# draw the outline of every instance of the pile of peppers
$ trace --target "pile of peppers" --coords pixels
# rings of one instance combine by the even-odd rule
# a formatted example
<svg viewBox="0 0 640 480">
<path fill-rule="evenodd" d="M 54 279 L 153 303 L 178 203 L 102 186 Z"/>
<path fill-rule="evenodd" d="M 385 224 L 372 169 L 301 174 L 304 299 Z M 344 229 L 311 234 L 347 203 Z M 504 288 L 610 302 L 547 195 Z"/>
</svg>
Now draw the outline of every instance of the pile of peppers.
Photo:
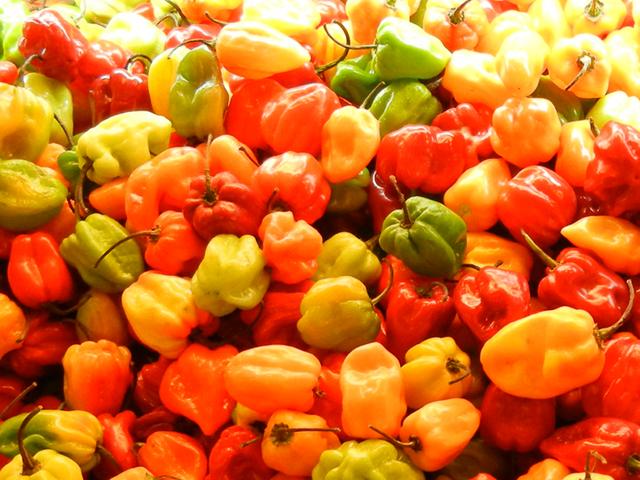
<svg viewBox="0 0 640 480">
<path fill-rule="evenodd" d="M 0 480 L 612 480 L 640 480 L 640 9 L 631 0 L 4 0 L 0 1 Z"/>
</svg>

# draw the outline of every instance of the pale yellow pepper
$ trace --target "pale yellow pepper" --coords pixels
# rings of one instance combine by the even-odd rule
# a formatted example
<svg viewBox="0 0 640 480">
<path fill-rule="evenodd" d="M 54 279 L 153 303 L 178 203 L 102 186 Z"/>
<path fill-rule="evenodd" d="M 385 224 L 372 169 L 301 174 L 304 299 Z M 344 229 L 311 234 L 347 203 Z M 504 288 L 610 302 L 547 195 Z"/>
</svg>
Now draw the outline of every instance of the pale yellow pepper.
<svg viewBox="0 0 640 480">
<path fill-rule="evenodd" d="M 640 38 L 636 29 L 632 27 L 626 27 L 612 32 L 606 37 L 604 41 L 609 57 L 610 62 L 612 67 L 608 90 L 609 92 L 622 91 L 632 96 L 640 96 Z"/>
<path fill-rule="evenodd" d="M 562 4 L 560 0 L 535 0 L 529 7 L 528 12 L 532 25 L 533 29 L 539 33 L 550 47 L 553 47 L 558 40 L 565 38 L 570 37 L 571 33 L 570 28 L 565 15 Z"/>
<path fill-rule="evenodd" d="M 564 7 L 565 15 L 574 35 L 582 33 L 588 33 L 603 37 L 616 30 L 621 27 L 626 16 L 627 10 L 625 4 L 622 0 L 566 0 Z"/>
<path fill-rule="evenodd" d="M 410 4 L 408 0 L 347 0 L 345 6 L 347 15 L 352 25 L 353 36 L 356 43 L 365 44 L 372 44 L 375 40 L 377 30 L 380 23 L 384 18 L 392 16 L 404 19 L 408 21 L 412 12 L 411 8 L 414 2 Z"/>
<path fill-rule="evenodd" d="M 532 21 L 527 13 L 514 10 L 508 10 L 497 15 L 490 23 L 487 29 L 481 39 L 476 50 L 480 52 L 488 53 L 492 55 L 496 55 L 507 37 L 514 33 L 533 29 Z"/>
<path fill-rule="evenodd" d="M 542 36 L 536 32 L 529 30 L 523 30 L 510 34 L 502 44 L 496 55 L 496 61 L 497 71 L 511 96 L 524 97 L 531 95 L 537 87 L 542 74 L 546 69 L 546 60 L 549 53 L 549 49 Z"/>
<path fill-rule="evenodd" d="M 313 0 L 243 0 L 241 21 L 254 21 L 262 23 L 271 27 L 290 37 L 300 40 L 306 40 L 314 37 L 316 28 L 319 24 L 321 19 L 318 3 Z"/>
</svg>

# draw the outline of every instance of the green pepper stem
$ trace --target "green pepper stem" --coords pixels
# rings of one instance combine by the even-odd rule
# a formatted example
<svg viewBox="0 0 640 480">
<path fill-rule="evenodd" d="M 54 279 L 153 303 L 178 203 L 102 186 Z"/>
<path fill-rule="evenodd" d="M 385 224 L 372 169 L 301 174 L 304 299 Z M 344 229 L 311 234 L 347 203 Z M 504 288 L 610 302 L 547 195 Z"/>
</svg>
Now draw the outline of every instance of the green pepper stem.
<svg viewBox="0 0 640 480">
<path fill-rule="evenodd" d="M 383 291 L 371 300 L 371 304 L 374 306 L 381 301 L 384 297 L 391 289 L 393 285 L 394 275 L 394 270 L 391 264 L 388 262 L 389 272 L 389 279 Z M 386 262 L 386 259 L 382 260 Z"/>
<path fill-rule="evenodd" d="M 21 77 L 26 73 L 26 70 L 30 65 L 34 59 L 38 59 L 43 60 L 42 53 L 41 51 L 41 53 L 33 54 L 26 58 L 22 65 L 18 68 L 18 76 Z"/>
<path fill-rule="evenodd" d="M 595 450 L 590 450 L 587 454 L 585 462 L 585 475 L 584 480 L 591 480 L 591 473 L 595 472 L 598 462 L 604 464 L 608 463 L 605 457 Z"/>
<path fill-rule="evenodd" d="M 160 25 L 165 21 L 170 19 L 175 27 L 180 27 L 180 22 L 178 18 L 176 18 L 176 16 L 175 12 L 170 12 L 163 15 L 157 19 L 154 23 L 155 27 Z"/>
<path fill-rule="evenodd" d="M 123 69 L 127 69 L 136 62 L 139 62 L 143 64 L 145 68 L 145 73 L 148 73 L 149 68 L 153 60 L 149 56 L 142 54 L 136 54 L 129 57 Z"/>
<path fill-rule="evenodd" d="M 588 4 L 584 7 L 584 13 L 588 20 L 595 23 L 603 16 L 604 12 L 603 8 L 604 4 L 602 0 L 590 0 Z"/>
<path fill-rule="evenodd" d="M 80 175 L 74 187 L 74 192 L 73 196 L 75 201 L 74 208 L 76 222 L 80 221 L 80 219 L 84 219 L 88 214 L 89 211 L 85 203 L 84 198 L 84 181 L 87 175 L 88 171 L 92 168 L 93 162 L 88 160 L 81 170 Z"/>
<path fill-rule="evenodd" d="M 329 39 L 331 39 L 334 43 L 343 48 L 349 50 L 364 50 L 373 49 L 377 48 L 377 44 L 372 44 L 356 45 L 346 44 L 340 41 L 333 36 L 328 29 L 325 24 L 323 27 Z M 334 23 L 339 23 L 338 21 Z"/>
<path fill-rule="evenodd" d="M 336 66 L 341 62 L 346 59 L 349 53 L 349 49 L 344 49 L 342 54 L 335 60 L 324 65 L 319 66 L 315 68 L 316 74 L 320 74 Z M 331 23 L 338 25 L 343 32 L 344 33 L 347 45 L 351 46 L 351 41 L 349 33 L 347 28 L 340 22 L 335 20 Z M 322 26 L 329 37 L 330 34 L 326 23 Z"/>
<path fill-rule="evenodd" d="M 580 69 L 576 75 L 563 90 L 569 91 L 582 77 L 594 69 L 596 61 L 596 57 L 589 52 L 583 51 L 576 61 L 577 64 Z"/>
<path fill-rule="evenodd" d="M 151 241 L 156 241 L 159 236 L 161 232 L 161 227 L 157 225 L 152 228 L 153 229 L 141 231 L 133 233 L 119 240 L 112 245 L 98 258 L 94 264 L 94 268 L 97 268 L 104 258 L 105 258 L 114 250 L 119 246 L 127 241 L 140 237 L 150 237 Z"/>
<path fill-rule="evenodd" d="M 462 375 L 453 380 L 449 381 L 448 384 L 452 385 L 462 381 L 463 380 L 468 377 L 471 373 L 470 369 L 463 363 L 455 358 L 451 357 L 446 359 L 445 367 L 448 372 L 452 374 L 457 374 L 462 373 Z"/>
<path fill-rule="evenodd" d="M 34 381 L 24 389 L 13 399 L 0 411 L 0 420 L 4 420 L 6 416 L 16 404 L 24 398 L 39 385 Z"/>
<path fill-rule="evenodd" d="M 373 250 L 378 244 L 380 234 L 375 235 L 364 242 L 368 250 Z"/>
<path fill-rule="evenodd" d="M 464 0 L 461 4 L 449 10 L 448 18 L 451 24 L 456 25 L 463 22 L 465 17 L 464 14 L 464 9 L 472 0 Z"/>
<path fill-rule="evenodd" d="M 521 228 L 520 232 L 529 247 L 543 262 L 548 268 L 555 269 L 559 263 L 545 252 L 542 248 L 538 246 L 528 234 Z"/>
<path fill-rule="evenodd" d="M 625 309 L 619 320 L 609 327 L 597 329 L 597 324 L 594 328 L 594 333 L 597 342 L 600 347 L 603 348 L 603 342 L 610 338 L 619 328 L 621 328 L 628 319 L 630 317 L 635 299 L 635 290 L 631 280 L 627 278 L 626 282 L 629 293 L 629 300 Z"/>
<path fill-rule="evenodd" d="M 462 263 L 461 265 L 461 269 L 464 268 L 470 268 L 474 270 L 478 271 L 482 268 L 479 266 L 474 264 L 468 263 Z"/>
<path fill-rule="evenodd" d="M 367 95 L 359 107 L 360 108 L 365 110 L 368 106 L 369 102 L 373 101 L 371 100 L 387 85 L 383 82 L 379 82 Z"/>
<path fill-rule="evenodd" d="M 593 117 L 588 117 L 589 124 L 591 132 L 594 137 L 596 137 L 600 135 L 600 130 L 595 123 Z"/>
<path fill-rule="evenodd" d="M 313 427 L 297 427 L 293 428 L 285 423 L 278 423 L 273 425 L 269 437 L 274 445 L 287 445 L 292 439 L 294 434 L 300 432 L 328 432 L 337 434 L 341 433 L 341 429 L 336 427 L 319 428 Z"/>
<path fill-rule="evenodd" d="M 385 432 L 372 425 L 368 425 L 368 428 L 381 435 L 384 439 L 388 441 L 398 448 L 409 448 L 417 452 L 423 449 L 422 443 L 418 437 L 413 435 L 409 437 L 409 442 L 403 442 L 391 436 Z"/>
<path fill-rule="evenodd" d="M 37 406 L 26 416 L 20 425 L 17 434 L 17 439 L 19 451 L 22 461 L 23 466 L 22 471 L 22 475 L 29 476 L 36 472 L 39 467 L 24 445 L 24 437 L 26 428 L 29 422 L 39 413 L 43 410 L 43 406 Z"/>
<path fill-rule="evenodd" d="M 177 13 L 180 18 L 181 22 L 182 22 L 187 25 L 190 25 L 191 23 L 182 10 L 179 5 L 177 5 L 174 1 L 170 0 L 164 0 L 165 2 L 171 6 L 173 10 Z"/>
<path fill-rule="evenodd" d="M 390 175 L 389 179 L 392 184 L 401 203 L 404 217 L 401 226 L 404 228 L 411 228 L 413 225 L 413 221 L 411 220 L 410 213 L 406 204 L 406 199 L 399 186 L 399 184 L 395 175 Z"/>
<path fill-rule="evenodd" d="M 71 306 L 67 308 L 61 308 L 53 303 L 47 303 L 43 304 L 43 308 L 53 314 L 59 316 L 65 316 L 75 312 L 91 298 L 91 293 L 87 292 L 80 298 L 78 302 Z"/>
<path fill-rule="evenodd" d="M 196 38 L 194 39 L 188 39 L 177 45 L 171 50 L 167 56 L 167 59 L 170 59 L 174 52 L 181 47 L 189 44 L 198 43 L 206 45 L 209 49 L 215 52 L 215 47 L 216 43 L 215 40 L 213 41 L 205 39 Z"/>
<path fill-rule="evenodd" d="M 223 21 L 215 18 L 210 15 L 209 12 L 205 12 L 204 14 L 206 18 L 212 22 L 213 23 L 219 25 L 223 27 L 229 25 L 230 22 Z"/>
<path fill-rule="evenodd" d="M 626 471 L 633 475 L 640 472 L 640 453 L 635 453 L 629 456 L 625 464 Z"/>
<path fill-rule="evenodd" d="M 62 129 L 63 133 L 65 136 L 68 143 L 69 147 L 73 147 L 74 143 L 69 131 L 63 123 L 59 116 L 54 111 L 53 116 L 53 117 L 56 122 L 60 127 Z"/>
<path fill-rule="evenodd" d="M 438 281 L 432 281 L 430 284 L 428 290 L 420 286 L 416 286 L 415 290 L 418 295 L 423 298 L 429 298 L 433 297 L 434 287 L 440 287 L 444 291 L 443 302 L 447 300 L 449 296 L 449 291 L 447 286 L 445 283 Z"/>
</svg>

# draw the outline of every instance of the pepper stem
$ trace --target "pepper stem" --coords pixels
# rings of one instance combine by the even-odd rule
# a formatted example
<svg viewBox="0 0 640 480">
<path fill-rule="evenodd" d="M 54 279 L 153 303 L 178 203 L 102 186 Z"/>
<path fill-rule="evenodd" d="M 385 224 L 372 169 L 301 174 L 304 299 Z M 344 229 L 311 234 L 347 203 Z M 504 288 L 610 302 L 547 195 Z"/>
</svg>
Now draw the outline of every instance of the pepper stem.
<svg viewBox="0 0 640 480">
<path fill-rule="evenodd" d="M 215 18 L 210 15 L 209 12 L 205 12 L 204 15 L 205 17 L 213 23 L 219 25 L 223 27 L 227 25 L 229 25 L 230 22 L 223 21 Z"/>
<path fill-rule="evenodd" d="M 324 65 L 319 66 L 315 68 L 316 74 L 320 74 L 336 66 L 341 62 L 346 59 L 349 53 L 349 49 L 344 49 L 342 54 L 336 59 Z M 344 34 L 347 45 L 351 46 L 351 42 L 350 35 L 347 28 L 340 22 L 335 20 L 331 23 L 338 25 Z M 329 37 L 328 28 L 326 22 L 323 26 L 323 28 Z"/>
<path fill-rule="evenodd" d="M 29 476 L 37 471 L 39 467 L 36 462 L 27 450 L 24 444 L 24 437 L 26 428 L 29 422 L 39 413 L 43 410 L 43 406 L 38 406 L 31 411 L 24 419 L 20 425 L 17 433 L 17 437 L 19 452 L 22 459 L 23 468 L 22 469 L 22 475 Z"/>
<path fill-rule="evenodd" d="M 299 427 L 293 428 L 284 423 L 277 423 L 272 428 L 269 436 L 274 445 L 278 446 L 290 443 L 295 433 L 302 432 L 322 432 L 341 433 L 341 429 L 336 427 L 319 428 L 313 427 Z"/>
<path fill-rule="evenodd" d="M 144 65 L 145 69 L 145 73 L 148 73 L 149 68 L 151 63 L 152 63 L 152 59 L 148 56 L 143 54 L 137 54 L 130 56 L 125 65 L 124 69 L 128 70 L 131 65 L 138 61 Z"/>
<path fill-rule="evenodd" d="M 75 312 L 91 298 L 90 292 L 88 292 L 82 296 L 77 303 L 67 308 L 62 308 L 58 306 L 53 303 L 48 302 L 43 304 L 42 307 L 46 310 L 55 315 L 60 316 L 65 316 Z"/>
<path fill-rule="evenodd" d="M 216 202 L 217 198 L 217 193 L 211 187 L 211 177 L 209 168 L 207 167 L 204 172 L 205 180 L 203 200 L 208 206 L 212 205 Z"/>
<path fill-rule="evenodd" d="M 244 448 L 260 440 L 260 437 L 256 436 L 256 437 L 241 443 L 239 446 L 240 448 Z"/>
<path fill-rule="evenodd" d="M 69 146 L 71 147 L 75 144 L 74 143 L 69 131 L 68 130 L 58 115 L 54 111 L 53 115 L 54 119 L 58 125 L 59 125 L 63 132 L 67 141 Z"/>
<path fill-rule="evenodd" d="M 588 20 L 594 23 L 598 21 L 602 17 L 604 13 L 603 7 L 605 3 L 601 0 L 592 0 L 584 7 L 584 13 Z"/>
<path fill-rule="evenodd" d="M 564 89 L 565 91 L 569 91 L 582 77 L 594 69 L 596 61 L 596 57 L 589 52 L 583 51 L 578 58 L 576 62 L 580 70 Z"/>
<path fill-rule="evenodd" d="M 416 286 L 415 290 L 418 295 L 423 298 L 429 298 L 433 297 L 433 293 L 434 287 L 439 287 L 444 290 L 443 302 L 447 300 L 449 296 L 448 288 L 445 283 L 437 281 L 432 281 L 430 284 L 428 290 L 420 286 Z"/>
<path fill-rule="evenodd" d="M 374 306 L 381 301 L 384 296 L 389 292 L 393 285 L 394 275 L 394 271 L 392 265 L 388 262 L 389 272 L 389 279 L 383 291 L 371 300 L 371 304 Z"/>
<path fill-rule="evenodd" d="M 42 54 L 43 52 L 35 54 L 33 54 L 26 58 L 24 62 L 22 64 L 18 69 L 18 76 L 21 77 L 25 74 L 27 69 L 33 61 L 34 59 L 38 59 L 43 60 Z"/>
<path fill-rule="evenodd" d="M 482 268 L 481 267 L 475 264 L 467 263 L 462 263 L 461 265 L 461 269 L 464 268 L 469 268 L 478 271 Z"/>
<path fill-rule="evenodd" d="M 408 442 L 403 442 L 391 436 L 385 432 L 372 425 L 368 425 L 369 429 L 370 429 L 379 434 L 386 440 L 393 444 L 395 446 L 399 448 L 409 448 L 417 452 L 422 450 L 423 448 L 422 444 L 419 438 L 415 435 L 411 435 Z"/>
<path fill-rule="evenodd" d="M 259 167 L 261 165 L 260 164 L 256 157 L 253 155 L 251 153 L 244 145 L 239 145 L 238 150 L 248 159 L 255 165 Z"/>
<path fill-rule="evenodd" d="M 555 269 L 559 263 L 545 252 L 542 248 L 538 246 L 528 234 L 521 228 L 520 232 L 529 247 L 543 262 L 548 268 Z"/>
<path fill-rule="evenodd" d="M 149 230 L 145 230 L 133 233 L 119 240 L 112 245 L 98 258 L 94 264 L 94 268 L 97 268 L 104 258 L 105 258 L 114 250 L 119 246 L 127 241 L 140 237 L 150 237 L 152 241 L 156 241 L 161 232 L 161 227 L 157 225 Z"/>
<path fill-rule="evenodd" d="M 629 300 L 625 309 L 619 320 L 609 327 L 597 329 L 597 324 L 594 328 L 594 335 L 598 344 L 601 349 L 603 348 L 603 342 L 610 338 L 619 328 L 621 328 L 626 321 L 630 317 L 635 299 L 635 290 L 631 280 L 627 278 L 626 283 L 628 287 L 629 295 Z"/>
<path fill-rule="evenodd" d="M 448 384 L 452 385 L 462 381 L 463 380 L 468 377 L 471 373 L 470 369 L 463 363 L 459 360 L 450 356 L 446 361 L 445 366 L 448 372 L 455 375 L 456 374 L 462 373 L 462 375 L 453 380 L 449 381 Z"/>
<path fill-rule="evenodd" d="M 8 413 L 12 408 L 32 391 L 36 388 L 38 384 L 34 381 L 24 389 L 5 406 L 0 413 L 0 420 L 3 420 Z"/>
<path fill-rule="evenodd" d="M 196 38 L 197 39 L 192 39 L 186 40 L 179 44 L 174 47 L 167 56 L 168 60 L 175 51 L 181 47 L 189 44 L 198 43 L 204 44 L 208 47 L 213 51 L 215 51 L 215 41 L 212 41 L 204 39 L 200 39 Z"/>
<path fill-rule="evenodd" d="M 364 242 L 368 250 L 372 251 L 378 244 L 380 234 L 376 234 Z"/>
<path fill-rule="evenodd" d="M 372 44 L 356 45 L 346 44 L 340 41 L 333 36 L 328 29 L 324 23 L 323 27 L 329 39 L 331 39 L 334 43 L 343 48 L 349 50 L 358 50 L 373 49 L 377 48 L 377 44 Z M 340 23 L 339 21 L 334 23 Z"/>
<path fill-rule="evenodd" d="M 182 10 L 179 5 L 177 5 L 174 1 L 170 0 L 163 0 L 166 2 L 165 3 L 169 4 L 172 8 L 178 15 L 183 23 L 187 25 L 190 25 L 191 23 Z"/>
<path fill-rule="evenodd" d="M 359 107 L 359 108 L 366 109 L 368 106 L 369 102 L 371 102 L 374 97 L 386 86 L 384 82 L 379 82 L 367 95 Z"/>
<path fill-rule="evenodd" d="M 404 217 L 401 226 L 404 228 L 411 228 L 413 225 L 408 208 L 406 204 L 406 199 L 399 186 L 396 176 L 392 174 L 389 178 L 395 190 L 399 200 L 401 203 Z"/>
<path fill-rule="evenodd" d="M 594 450 L 590 450 L 587 454 L 585 465 L 585 475 L 584 480 L 591 480 L 591 473 L 595 472 L 598 462 L 603 463 L 601 464 L 606 464 L 607 462 L 606 458 L 598 452 Z"/>
<path fill-rule="evenodd" d="M 600 135 L 600 130 L 595 123 L 593 117 L 588 117 L 589 124 L 591 132 L 594 137 L 596 137 Z"/>
<path fill-rule="evenodd" d="M 73 196 L 75 204 L 74 205 L 74 211 L 77 223 L 81 219 L 83 219 L 87 216 L 89 211 L 85 203 L 84 198 L 84 181 L 86 177 L 88 172 L 93 166 L 93 162 L 88 160 L 87 160 L 86 164 L 82 167 L 80 175 L 74 186 L 74 192 Z"/>
<path fill-rule="evenodd" d="M 385 2 L 385 6 L 390 9 L 395 11 L 396 9 L 397 11 L 396 2 L 398 0 L 386 0 Z"/>
<path fill-rule="evenodd" d="M 465 17 L 464 16 L 464 9 L 472 0 L 464 0 L 461 4 L 456 7 L 450 9 L 448 16 L 448 18 L 451 24 L 456 25 L 463 22 Z"/>
<path fill-rule="evenodd" d="M 625 464 L 626 471 L 633 475 L 640 472 L 640 454 L 635 453 L 629 456 Z"/>
</svg>

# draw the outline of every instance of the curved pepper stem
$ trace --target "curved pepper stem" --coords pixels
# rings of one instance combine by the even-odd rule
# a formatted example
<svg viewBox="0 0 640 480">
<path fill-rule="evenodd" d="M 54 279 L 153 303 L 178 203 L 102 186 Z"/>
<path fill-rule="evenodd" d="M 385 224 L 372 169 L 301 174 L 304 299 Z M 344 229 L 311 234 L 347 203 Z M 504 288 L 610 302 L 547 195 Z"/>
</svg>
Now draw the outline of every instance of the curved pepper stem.
<svg viewBox="0 0 640 480">
<path fill-rule="evenodd" d="M 125 65 L 124 69 L 128 70 L 135 62 L 139 62 L 143 64 L 145 68 L 145 72 L 143 73 L 148 73 L 149 68 L 153 60 L 149 56 L 142 54 L 136 54 L 129 57 Z"/>
<path fill-rule="evenodd" d="M 18 69 L 18 77 L 22 77 L 27 71 L 28 66 L 32 63 L 33 60 L 38 59 L 43 60 L 42 54 L 38 53 L 39 54 L 34 54 L 27 57 L 23 63 Z"/>
<path fill-rule="evenodd" d="M 108 449 L 101 445 L 96 445 L 96 452 L 99 453 L 100 457 L 106 459 L 112 466 L 116 471 L 120 472 L 124 471 L 113 455 Z"/>
<path fill-rule="evenodd" d="M 335 60 L 324 65 L 319 66 L 315 68 L 316 74 L 320 74 L 336 66 L 341 62 L 346 59 L 349 53 L 349 49 L 345 48 L 343 52 L 340 57 Z M 344 34 L 347 43 L 351 48 L 351 41 L 349 33 L 347 28 L 340 22 L 335 20 L 331 23 L 338 25 Z M 326 22 L 323 27 L 328 37 L 335 41 L 331 36 L 330 32 L 328 30 Z"/>
<path fill-rule="evenodd" d="M 373 100 L 373 98 L 387 85 L 383 82 L 379 82 L 369 93 L 362 102 L 359 108 L 364 109 L 368 108 L 369 103 Z"/>
<path fill-rule="evenodd" d="M 43 410 L 43 406 L 38 406 L 31 411 L 24 419 L 20 425 L 17 433 L 17 437 L 19 452 L 22 459 L 23 468 L 22 469 L 22 475 L 29 476 L 36 472 L 39 467 L 24 445 L 24 436 L 26 427 L 31 420 L 39 413 Z"/>
<path fill-rule="evenodd" d="M 450 23 L 454 25 L 458 25 L 464 21 L 464 9 L 472 0 L 464 0 L 461 4 L 454 8 L 450 9 L 448 16 Z"/>
<path fill-rule="evenodd" d="M 594 328 L 594 335 L 598 344 L 601 349 L 604 348 L 603 343 L 613 335 L 617 330 L 621 328 L 626 321 L 627 321 L 631 314 L 635 298 L 635 290 L 631 280 L 627 278 L 626 282 L 629 292 L 629 300 L 625 309 L 619 320 L 611 326 L 604 328 L 597 328 L 597 324 Z"/>
<path fill-rule="evenodd" d="M 219 25 L 223 27 L 227 25 L 229 25 L 230 22 L 223 21 L 215 18 L 210 15 L 209 12 L 204 12 L 204 16 L 213 23 Z"/>
<path fill-rule="evenodd" d="M 212 40 L 198 39 L 188 39 L 177 45 L 170 51 L 167 56 L 168 60 L 174 52 L 181 47 L 190 44 L 197 43 L 206 45 L 215 55 L 215 47 L 216 43 L 215 40 L 211 41 Z"/>
<path fill-rule="evenodd" d="M 418 437 L 414 435 L 411 435 L 408 442 L 404 442 L 400 441 L 383 431 L 372 425 L 368 425 L 368 428 L 379 434 L 386 440 L 391 443 L 395 446 L 399 448 L 409 448 L 417 452 L 423 450 L 423 446 L 422 443 Z"/>
<path fill-rule="evenodd" d="M 640 472 L 640 453 L 635 453 L 629 456 L 625 464 L 625 468 L 632 476 Z"/>
<path fill-rule="evenodd" d="M 42 308 L 55 315 L 60 316 L 65 316 L 75 312 L 91 298 L 91 293 L 87 292 L 79 299 L 77 303 L 66 308 L 62 308 L 56 304 L 47 302 L 42 305 Z"/>
<path fill-rule="evenodd" d="M 564 89 L 565 91 L 569 91 L 582 77 L 594 69 L 596 61 L 596 57 L 589 52 L 583 51 L 576 61 L 577 65 L 581 68 L 573 79 Z"/>
<path fill-rule="evenodd" d="M 31 392 L 39 385 L 34 381 L 24 389 L 4 407 L 0 413 L 0 420 L 4 420 L 6 416 L 17 403 L 19 402 Z"/>
<path fill-rule="evenodd" d="M 542 248 L 538 246 L 528 234 L 527 234 L 522 228 L 520 232 L 529 247 L 543 262 L 547 266 L 552 269 L 555 269 L 559 263 L 545 252 Z"/>
<path fill-rule="evenodd" d="M 383 291 L 371 300 L 371 304 L 374 306 L 381 301 L 384 297 L 391 289 L 393 285 L 394 275 L 394 271 L 392 265 L 388 262 L 389 272 L 389 280 Z"/>
<path fill-rule="evenodd" d="M 54 111 L 53 116 L 53 117 L 57 124 L 59 125 L 63 132 L 70 148 L 74 147 L 74 142 L 70 133 L 58 115 Z"/>
<path fill-rule="evenodd" d="M 395 190 L 399 200 L 401 203 L 404 217 L 401 226 L 408 229 L 412 227 L 413 225 L 408 208 L 406 205 L 406 197 L 402 192 L 399 186 L 396 176 L 392 174 L 389 178 Z"/>
<path fill-rule="evenodd" d="M 74 198 L 74 211 L 77 222 L 84 218 L 88 215 L 89 211 L 84 199 L 84 181 L 87 176 L 88 172 L 93 166 L 93 162 L 88 160 L 81 170 L 80 175 L 74 187 L 73 200 Z"/>
<path fill-rule="evenodd" d="M 600 135 L 600 130 L 595 123 L 593 117 L 588 117 L 589 124 L 591 132 L 594 137 L 596 137 Z"/>
<path fill-rule="evenodd" d="M 595 23 L 605 14 L 603 9 L 604 3 L 602 0 L 592 0 L 584 7 L 584 13 L 588 20 Z"/>
<path fill-rule="evenodd" d="M 145 230 L 133 233 L 119 240 L 109 247 L 96 261 L 93 268 L 97 268 L 104 258 L 105 258 L 116 248 L 127 241 L 137 238 L 142 237 L 149 237 L 152 242 L 157 241 L 160 235 L 161 231 L 161 227 L 157 225 L 149 230 Z"/>
<path fill-rule="evenodd" d="M 323 27 L 329 39 L 330 39 L 339 46 L 345 49 L 350 50 L 364 50 L 373 49 L 377 48 L 377 44 L 372 44 L 356 45 L 346 44 L 340 41 L 333 36 L 326 27 L 326 23 Z M 335 21 L 332 23 L 341 23 L 336 21 Z M 341 26 L 346 29 L 343 25 Z"/>
<path fill-rule="evenodd" d="M 288 425 L 284 423 L 278 423 L 273 426 L 269 436 L 270 439 L 275 446 L 285 445 L 291 442 L 295 433 L 300 432 L 329 432 L 338 434 L 341 433 L 341 429 L 336 427 L 318 428 L 309 427 L 311 428 L 300 427 L 292 428 Z"/>
<path fill-rule="evenodd" d="M 445 367 L 447 371 L 453 374 L 457 374 L 462 373 L 462 375 L 455 379 L 448 382 L 449 386 L 460 382 L 466 378 L 471 375 L 471 371 L 465 364 L 458 360 L 452 357 L 448 357 L 446 362 Z"/>
<path fill-rule="evenodd" d="M 184 24 L 186 25 L 190 25 L 191 23 L 182 10 L 179 5 L 177 5 L 174 1 L 170 0 L 164 0 L 164 2 L 171 6 L 174 12 L 180 17 L 180 21 Z M 175 25 L 178 26 L 180 25 Z"/>
<path fill-rule="evenodd" d="M 607 462 L 606 458 L 598 452 L 594 450 L 590 450 L 587 454 L 585 465 L 585 475 L 584 480 L 591 480 L 591 473 L 595 472 L 598 462 L 603 463 L 601 464 L 606 464 Z"/>
<path fill-rule="evenodd" d="M 440 287 L 444 291 L 443 300 L 441 301 L 445 302 L 449 296 L 449 292 L 448 288 L 445 283 L 437 281 L 432 281 L 430 284 L 428 290 L 420 286 L 416 287 L 415 290 L 418 295 L 423 298 L 432 298 L 433 296 L 434 287 Z M 475 266 L 479 271 L 479 267 Z"/>
</svg>

